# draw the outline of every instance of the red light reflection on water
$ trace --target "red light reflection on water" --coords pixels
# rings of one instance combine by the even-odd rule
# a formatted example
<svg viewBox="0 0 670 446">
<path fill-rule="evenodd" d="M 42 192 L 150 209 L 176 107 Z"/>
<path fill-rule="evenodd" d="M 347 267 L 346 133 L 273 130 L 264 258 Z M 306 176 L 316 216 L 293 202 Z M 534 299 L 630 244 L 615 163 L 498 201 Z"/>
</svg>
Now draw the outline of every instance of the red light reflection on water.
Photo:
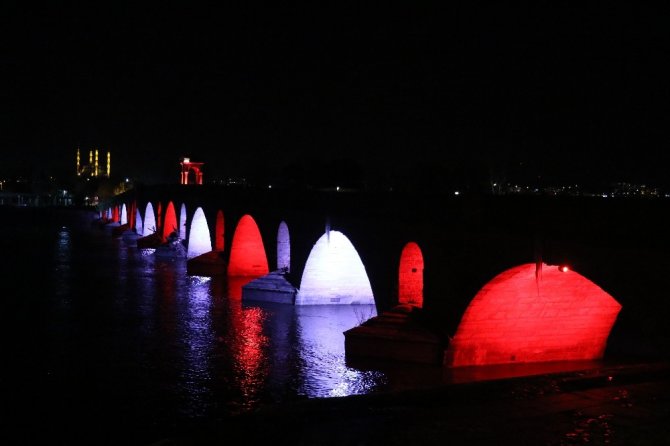
<svg viewBox="0 0 670 446">
<path fill-rule="evenodd" d="M 262 309 L 255 307 L 241 309 L 239 323 L 236 331 L 241 342 L 235 344 L 238 348 L 235 352 L 240 374 L 238 382 L 243 393 L 247 396 L 257 393 L 267 374 L 267 370 L 263 366 L 266 362 L 268 338 L 263 333 L 263 323 L 265 315 Z"/>
</svg>

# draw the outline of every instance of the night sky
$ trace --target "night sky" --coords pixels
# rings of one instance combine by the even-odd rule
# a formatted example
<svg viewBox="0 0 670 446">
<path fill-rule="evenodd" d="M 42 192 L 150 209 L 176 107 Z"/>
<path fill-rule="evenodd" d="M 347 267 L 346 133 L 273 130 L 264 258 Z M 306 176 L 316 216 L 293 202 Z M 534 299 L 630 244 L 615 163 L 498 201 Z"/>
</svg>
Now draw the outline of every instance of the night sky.
<svg viewBox="0 0 670 446">
<path fill-rule="evenodd" d="M 180 157 L 204 162 L 205 181 L 228 176 L 273 175 L 335 163 L 358 168 L 366 177 L 377 178 L 404 172 L 415 177 L 430 175 L 490 176 L 548 182 L 635 181 L 667 186 L 669 102 L 670 19 L 667 12 L 640 6 L 568 7 L 544 1 L 521 10 L 469 2 L 432 9 L 428 6 L 311 8 L 283 5 L 269 9 L 232 7 L 199 8 L 186 1 L 174 6 L 95 2 L 67 8 L 57 3 L 45 10 L 3 5 L 1 70 L 3 74 L 0 175 L 45 171 L 60 175 L 73 174 L 76 147 L 112 152 L 112 173 L 150 182 L 178 182 Z"/>
</svg>

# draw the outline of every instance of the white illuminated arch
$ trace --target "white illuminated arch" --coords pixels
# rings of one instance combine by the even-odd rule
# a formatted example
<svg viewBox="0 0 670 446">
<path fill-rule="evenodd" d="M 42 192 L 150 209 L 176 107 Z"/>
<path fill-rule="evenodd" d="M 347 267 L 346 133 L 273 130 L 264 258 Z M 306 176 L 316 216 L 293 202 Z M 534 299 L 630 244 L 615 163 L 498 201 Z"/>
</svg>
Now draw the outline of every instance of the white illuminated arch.
<svg viewBox="0 0 670 446">
<path fill-rule="evenodd" d="M 195 212 L 190 227 L 187 252 L 187 258 L 192 258 L 208 252 L 212 251 L 212 246 L 209 228 L 202 208 L 198 207 Z"/>
<path fill-rule="evenodd" d="M 156 222 L 154 210 L 151 202 L 148 202 L 146 207 L 145 214 L 143 229 L 143 235 L 149 235 L 156 232 Z"/>
<path fill-rule="evenodd" d="M 283 220 L 279 226 L 277 236 L 277 270 L 285 270 L 286 272 L 290 272 L 290 240 L 288 228 L 287 224 Z"/>
<path fill-rule="evenodd" d="M 180 240 L 186 240 L 186 228 L 187 212 L 185 204 L 181 205 L 179 221 L 178 223 L 179 225 L 179 236 Z"/>
<path fill-rule="evenodd" d="M 371 305 L 375 303 L 370 284 L 365 268 L 357 252 L 347 237 L 338 231 L 330 231 L 320 237 L 312 249 L 307 260 L 295 303 L 297 305 L 307 305 L 352 304 Z"/>
<path fill-rule="evenodd" d="M 143 235 L 143 223 L 139 209 L 136 209 L 135 224 L 135 230 L 138 235 Z"/>
<path fill-rule="evenodd" d="M 120 224 L 122 225 L 127 223 L 128 222 L 127 215 L 127 210 L 126 205 L 127 204 L 123 203 L 121 209 Z"/>
</svg>

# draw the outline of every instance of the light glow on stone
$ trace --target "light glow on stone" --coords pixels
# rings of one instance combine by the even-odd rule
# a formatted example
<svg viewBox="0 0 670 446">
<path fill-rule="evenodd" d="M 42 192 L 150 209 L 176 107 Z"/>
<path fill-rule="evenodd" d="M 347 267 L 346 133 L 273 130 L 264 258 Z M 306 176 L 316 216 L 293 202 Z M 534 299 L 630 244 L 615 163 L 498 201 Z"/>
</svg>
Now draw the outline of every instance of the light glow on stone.
<svg viewBox="0 0 670 446">
<path fill-rule="evenodd" d="M 163 230 L 162 234 L 163 240 L 166 240 L 171 233 L 178 230 L 178 225 L 174 205 L 172 201 L 169 201 L 167 206 L 165 212 L 164 224 L 162 226 Z"/>
<path fill-rule="evenodd" d="M 149 201 L 146 206 L 144 219 L 143 232 L 143 236 L 149 235 L 155 232 L 157 228 L 156 227 L 156 221 L 153 206 Z"/>
<path fill-rule="evenodd" d="M 186 240 L 186 231 L 187 215 L 187 211 L 186 206 L 183 202 L 180 209 L 179 226 L 179 236 L 180 240 Z"/>
<path fill-rule="evenodd" d="M 138 235 L 142 236 L 143 234 L 143 222 L 139 209 L 136 209 L 135 214 L 136 212 L 135 219 L 135 230 Z"/>
<path fill-rule="evenodd" d="M 268 274 L 269 270 L 266 253 L 261 235 L 255 220 L 250 215 L 246 214 L 240 218 L 235 230 L 232 241 L 228 269 L 228 276 L 246 276 L 259 277 Z"/>
<path fill-rule="evenodd" d="M 283 220 L 279 225 L 277 235 L 277 270 L 285 270 L 286 272 L 290 272 L 290 239 L 288 227 L 286 223 Z"/>
<path fill-rule="evenodd" d="M 405 245 L 402 251 L 400 259 L 399 274 L 398 302 L 402 304 L 415 306 L 421 308 L 423 305 L 423 277 L 424 263 L 421 250 L 415 242 L 410 242 Z"/>
<path fill-rule="evenodd" d="M 330 230 L 319 238 L 310 253 L 303 272 L 300 286 L 296 296 L 296 305 L 334 305 L 352 304 L 371 305 L 375 304 L 374 298 L 368 276 L 360 256 L 347 237 L 339 231 Z"/>
<path fill-rule="evenodd" d="M 216 221 L 214 237 L 214 250 L 219 251 L 224 251 L 224 218 L 222 210 L 218 210 L 216 217 Z"/>
<path fill-rule="evenodd" d="M 121 207 L 120 220 L 120 224 L 122 225 L 128 223 L 127 214 L 127 210 L 126 205 L 124 202 Z"/>
<path fill-rule="evenodd" d="M 187 253 L 187 258 L 192 258 L 208 252 L 212 251 L 211 239 L 208 224 L 203 209 L 199 206 L 195 212 L 192 220 L 189 235 Z"/>
<path fill-rule="evenodd" d="M 477 293 L 466 310 L 447 351 L 445 365 L 454 367 L 498 364 L 600 359 L 604 354 L 609 334 L 622 306 L 615 299 L 591 281 L 574 271 L 563 272 L 556 268 L 543 267 L 541 276 L 536 274 L 538 270 L 534 262 L 512 268 L 496 276 Z"/>
</svg>

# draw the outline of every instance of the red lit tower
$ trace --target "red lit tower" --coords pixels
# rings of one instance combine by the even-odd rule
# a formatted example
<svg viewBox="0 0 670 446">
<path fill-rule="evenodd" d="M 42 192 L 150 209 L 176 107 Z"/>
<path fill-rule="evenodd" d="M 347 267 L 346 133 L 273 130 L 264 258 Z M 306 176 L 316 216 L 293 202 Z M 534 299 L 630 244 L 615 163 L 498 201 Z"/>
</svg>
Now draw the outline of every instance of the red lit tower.
<svg viewBox="0 0 670 446">
<path fill-rule="evenodd" d="M 182 166 L 181 173 L 181 184 L 185 185 L 190 184 L 195 184 L 202 185 L 202 175 L 201 166 L 205 163 L 201 162 L 191 162 L 189 158 L 182 158 L 180 165 Z M 194 180 L 189 183 L 189 175 L 192 170 L 194 174 Z"/>
</svg>

